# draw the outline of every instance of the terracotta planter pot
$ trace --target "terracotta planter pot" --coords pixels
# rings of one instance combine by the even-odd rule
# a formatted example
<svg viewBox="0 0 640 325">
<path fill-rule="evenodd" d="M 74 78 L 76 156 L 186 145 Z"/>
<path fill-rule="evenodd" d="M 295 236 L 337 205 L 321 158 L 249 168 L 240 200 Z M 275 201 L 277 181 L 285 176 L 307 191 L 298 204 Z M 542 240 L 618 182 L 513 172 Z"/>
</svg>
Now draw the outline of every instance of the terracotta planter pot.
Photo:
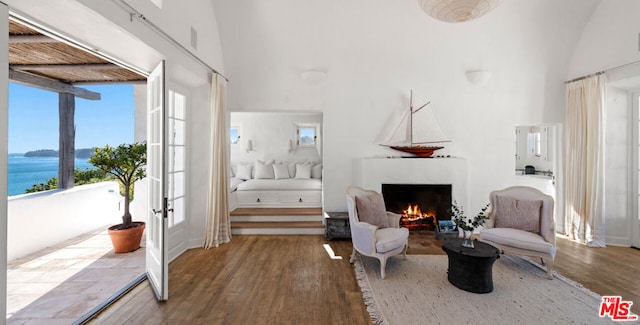
<svg viewBox="0 0 640 325">
<path fill-rule="evenodd" d="M 114 250 L 115 253 L 124 253 L 131 252 L 137 250 L 140 246 L 142 235 L 145 228 L 145 222 L 133 222 L 134 227 L 126 229 L 121 230 L 117 229 L 120 225 L 111 226 L 108 230 L 108 234 L 110 235 Z"/>
</svg>

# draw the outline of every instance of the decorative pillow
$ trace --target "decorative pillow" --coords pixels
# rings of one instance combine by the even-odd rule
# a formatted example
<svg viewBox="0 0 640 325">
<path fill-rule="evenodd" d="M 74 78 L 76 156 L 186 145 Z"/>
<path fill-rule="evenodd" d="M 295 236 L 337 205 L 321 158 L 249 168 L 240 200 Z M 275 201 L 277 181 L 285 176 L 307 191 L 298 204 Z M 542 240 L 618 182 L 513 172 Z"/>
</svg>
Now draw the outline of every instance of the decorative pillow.
<svg viewBox="0 0 640 325">
<path fill-rule="evenodd" d="M 296 174 L 296 167 L 298 164 L 305 165 L 311 165 L 314 163 L 307 161 L 295 161 L 297 162 L 292 162 L 288 163 L 288 166 L 289 174 L 291 178 L 295 178 Z M 282 162 L 285 163 L 286 165 L 286 162 Z"/>
<path fill-rule="evenodd" d="M 363 196 L 356 196 L 355 198 L 358 216 L 360 221 L 374 225 L 380 228 L 389 228 L 389 222 L 387 217 L 385 205 L 383 197 L 381 193 L 374 194 Z"/>
<path fill-rule="evenodd" d="M 289 179 L 290 177 L 288 167 L 286 164 L 273 164 L 273 169 L 275 177 L 276 180 L 281 179 Z"/>
<path fill-rule="evenodd" d="M 321 179 L 322 177 L 323 164 L 318 164 L 314 166 L 313 166 L 311 170 L 311 178 L 316 179 Z"/>
<path fill-rule="evenodd" d="M 248 164 L 244 165 L 237 165 L 237 171 L 235 175 L 235 178 L 237 178 L 245 180 L 251 179 L 252 168 L 252 164 Z"/>
<path fill-rule="evenodd" d="M 296 171 L 295 178 L 298 179 L 310 179 L 311 177 L 311 168 L 312 168 L 310 164 L 296 164 Z"/>
<path fill-rule="evenodd" d="M 496 201 L 495 222 L 494 226 L 497 228 L 512 228 L 527 231 L 538 234 L 540 233 L 540 212 L 542 205 L 542 201 L 538 200 L 534 201 L 520 200 L 511 197 L 503 196 L 496 196 Z"/>
<path fill-rule="evenodd" d="M 255 178 L 258 179 L 274 179 L 273 161 L 265 162 L 258 160 L 256 160 L 255 165 Z"/>
</svg>

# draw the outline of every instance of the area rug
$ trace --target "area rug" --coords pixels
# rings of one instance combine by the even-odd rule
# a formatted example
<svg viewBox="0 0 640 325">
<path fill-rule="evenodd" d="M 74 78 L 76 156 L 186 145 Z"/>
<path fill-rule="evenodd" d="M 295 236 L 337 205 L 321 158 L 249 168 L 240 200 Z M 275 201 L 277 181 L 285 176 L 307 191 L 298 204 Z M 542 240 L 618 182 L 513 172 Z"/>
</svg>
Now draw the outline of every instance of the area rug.
<svg viewBox="0 0 640 325">
<path fill-rule="evenodd" d="M 363 292 L 364 299 L 374 324 L 506 324 L 589 324 L 612 323 L 609 319 L 600 318 L 598 315 L 601 297 L 576 283 L 555 273 L 553 280 L 546 279 L 546 273 L 542 267 L 523 258 L 512 255 L 503 255 L 493 264 L 493 277 L 494 289 L 491 293 L 477 294 L 461 290 L 449 283 L 447 279 L 448 259 L 446 255 L 408 255 L 406 260 L 399 256 L 390 258 L 387 262 L 385 280 L 380 279 L 380 265 L 377 259 L 360 256 L 355 263 L 356 276 Z"/>
</svg>

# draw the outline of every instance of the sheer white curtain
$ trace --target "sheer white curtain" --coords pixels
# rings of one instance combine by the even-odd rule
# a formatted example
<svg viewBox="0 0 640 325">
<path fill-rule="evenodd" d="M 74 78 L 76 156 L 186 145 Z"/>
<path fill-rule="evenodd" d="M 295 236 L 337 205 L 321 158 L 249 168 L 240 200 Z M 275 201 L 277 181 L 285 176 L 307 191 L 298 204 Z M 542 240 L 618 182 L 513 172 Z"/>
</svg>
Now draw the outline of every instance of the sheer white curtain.
<svg viewBox="0 0 640 325">
<path fill-rule="evenodd" d="M 210 162 L 210 182 L 208 194 L 208 206 L 206 219 L 205 238 L 204 248 L 208 248 L 217 247 L 221 244 L 229 242 L 231 239 L 230 221 L 228 199 L 229 191 L 229 179 L 228 174 L 229 166 L 228 157 L 229 134 L 228 125 L 226 119 L 225 96 L 226 82 L 224 78 L 217 74 L 213 74 L 211 81 L 210 101 L 211 121 L 211 130 L 210 135 L 212 147 Z"/>
<path fill-rule="evenodd" d="M 605 75 L 595 76 L 567 84 L 567 137 L 565 198 L 566 202 L 565 230 L 571 238 L 595 247 L 605 247 L 604 190 L 604 117 L 605 87 Z"/>
</svg>

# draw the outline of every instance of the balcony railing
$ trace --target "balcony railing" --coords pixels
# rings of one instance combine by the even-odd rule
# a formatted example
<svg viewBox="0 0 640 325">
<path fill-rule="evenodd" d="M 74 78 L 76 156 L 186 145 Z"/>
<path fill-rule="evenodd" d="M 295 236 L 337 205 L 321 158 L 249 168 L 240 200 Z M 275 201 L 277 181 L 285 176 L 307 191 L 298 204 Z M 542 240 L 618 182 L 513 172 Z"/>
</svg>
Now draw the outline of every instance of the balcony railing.
<svg viewBox="0 0 640 325">
<path fill-rule="evenodd" d="M 66 190 L 56 190 L 13 196 L 8 197 L 8 234 L 7 257 L 9 261 L 46 248 L 93 230 L 102 226 L 121 222 L 123 199 L 119 192 L 119 185 L 115 182 L 103 182 L 99 183 L 79 186 Z"/>
</svg>

